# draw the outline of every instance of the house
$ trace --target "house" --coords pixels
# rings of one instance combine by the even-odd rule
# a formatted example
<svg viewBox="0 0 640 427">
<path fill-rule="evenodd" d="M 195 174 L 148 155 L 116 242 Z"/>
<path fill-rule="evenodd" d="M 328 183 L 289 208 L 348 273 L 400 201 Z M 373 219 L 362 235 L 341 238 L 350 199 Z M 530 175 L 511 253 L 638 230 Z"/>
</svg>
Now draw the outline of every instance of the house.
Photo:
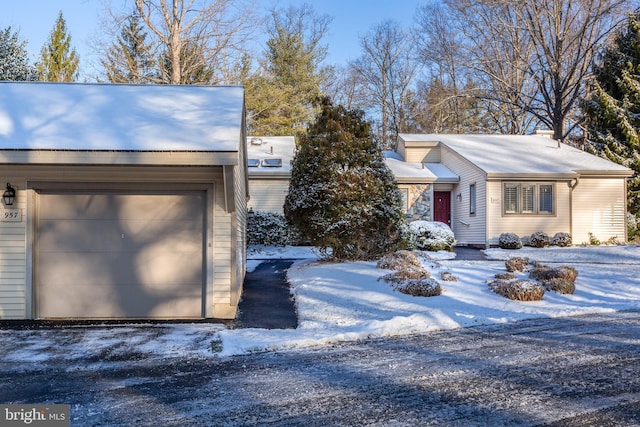
<svg viewBox="0 0 640 427">
<path fill-rule="evenodd" d="M 294 136 L 254 137 L 250 136 L 247 140 L 247 156 L 249 187 L 250 198 L 247 206 L 254 211 L 277 213 L 282 214 L 284 204 L 288 191 L 291 174 L 291 164 L 296 148 Z"/>
<path fill-rule="evenodd" d="M 630 169 L 540 135 L 473 135 L 399 134 L 396 151 L 387 154 L 387 163 L 394 174 L 403 194 L 408 220 L 418 219 L 445 222 L 452 228 L 458 244 L 482 247 L 497 245 L 500 234 L 508 232 L 527 236 L 539 230 L 553 236 L 556 232 L 568 232 L 576 244 L 589 241 L 589 232 L 602 241 L 615 238 L 626 241 L 626 181 L 633 173 Z"/>
<path fill-rule="evenodd" d="M 33 83 L 0 82 L 0 179 L 6 196 L 0 208 L 0 319 L 119 318 L 186 319 L 235 317 L 246 266 L 246 203 L 248 199 L 244 91 L 242 87 Z"/>
</svg>

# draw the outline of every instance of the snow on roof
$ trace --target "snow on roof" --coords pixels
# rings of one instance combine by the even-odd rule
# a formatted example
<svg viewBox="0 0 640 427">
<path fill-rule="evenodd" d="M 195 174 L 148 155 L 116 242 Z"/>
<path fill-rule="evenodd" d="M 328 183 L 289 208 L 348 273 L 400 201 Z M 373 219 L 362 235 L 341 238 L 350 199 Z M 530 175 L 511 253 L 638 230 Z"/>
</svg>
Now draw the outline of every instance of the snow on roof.
<svg viewBox="0 0 640 427">
<path fill-rule="evenodd" d="M 35 150 L 94 150 L 129 151 L 238 151 L 243 133 L 244 89 L 240 87 L 183 85 L 138 85 L 15 82 L 0 82 L 0 149 Z"/>
<path fill-rule="evenodd" d="M 255 137 L 249 136 L 247 139 L 247 158 L 249 162 L 256 161 L 257 166 L 249 167 L 248 171 L 250 175 L 257 174 L 279 174 L 291 172 L 291 162 L 294 156 L 296 147 L 294 136 L 271 136 Z M 268 161 L 271 161 L 281 159 L 281 166 L 267 166 Z"/>
<path fill-rule="evenodd" d="M 384 151 L 385 162 L 394 175 L 396 179 L 400 181 L 421 182 L 459 182 L 459 177 L 444 165 L 437 163 L 413 163 L 405 162 L 397 152 L 393 151 Z"/>
<path fill-rule="evenodd" d="M 546 137 L 537 135 L 458 135 L 436 134 L 399 134 L 400 138 L 406 142 L 438 142 L 456 152 L 488 174 L 574 174 L 580 172 L 626 173 L 631 174 L 631 170 L 625 167 Z"/>
</svg>

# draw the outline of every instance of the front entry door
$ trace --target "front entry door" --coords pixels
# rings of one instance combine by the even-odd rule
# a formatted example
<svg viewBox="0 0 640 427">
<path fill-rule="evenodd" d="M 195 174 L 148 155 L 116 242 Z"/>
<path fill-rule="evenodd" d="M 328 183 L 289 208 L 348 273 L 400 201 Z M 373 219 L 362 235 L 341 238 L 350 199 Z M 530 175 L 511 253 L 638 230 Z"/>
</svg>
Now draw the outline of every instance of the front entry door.
<svg viewBox="0 0 640 427">
<path fill-rule="evenodd" d="M 434 194 L 435 203 L 434 204 L 434 221 L 444 223 L 451 227 L 450 219 L 451 217 L 451 193 L 447 192 L 435 191 Z"/>
</svg>

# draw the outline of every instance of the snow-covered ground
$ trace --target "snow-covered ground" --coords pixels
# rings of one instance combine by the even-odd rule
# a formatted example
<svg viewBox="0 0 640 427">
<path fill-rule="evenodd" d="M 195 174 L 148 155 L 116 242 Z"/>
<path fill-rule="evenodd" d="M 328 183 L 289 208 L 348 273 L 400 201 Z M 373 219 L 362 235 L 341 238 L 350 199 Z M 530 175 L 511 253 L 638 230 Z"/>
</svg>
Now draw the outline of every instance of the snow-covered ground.
<svg viewBox="0 0 640 427">
<path fill-rule="evenodd" d="M 224 330 L 219 333 L 222 343 L 222 356 L 257 351 L 329 344 L 340 341 L 415 333 L 487 324 L 504 323 L 539 317 L 560 317 L 640 308 L 640 245 L 608 246 L 507 250 L 491 249 L 486 251 L 490 261 L 457 261 L 451 252 L 431 253 L 436 260 L 425 265 L 437 280 L 442 271 L 448 271 L 457 278 L 457 282 L 442 282 L 444 293 L 436 297 L 414 297 L 393 291 L 390 285 L 378 279 L 389 271 L 377 269 L 374 262 L 326 263 L 309 258 L 314 256 L 313 250 L 305 253 L 306 248 L 265 248 L 255 247 L 250 251 L 252 259 L 279 258 L 299 258 L 288 273 L 296 303 L 299 325 L 296 330 L 272 330 L 252 329 Z M 552 265 L 570 265 L 576 268 L 579 274 L 574 295 L 563 295 L 547 291 L 542 301 L 532 302 L 511 301 L 490 291 L 485 282 L 497 273 L 506 271 L 503 260 L 516 256 L 525 257 Z"/>
<path fill-rule="evenodd" d="M 557 317 L 635 309 L 640 309 L 640 246 L 610 246 L 505 250 L 495 249 L 487 250 L 490 261 L 471 261 L 455 260 L 455 254 L 448 252 L 430 253 L 436 259 L 425 265 L 438 280 L 442 271 L 448 271 L 457 278 L 456 282 L 442 282 L 444 294 L 434 297 L 414 297 L 397 292 L 379 278 L 389 271 L 377 269 L 374 262 L 334 263 L 319 261 L 315 252 L 309 248 L 251 247 L 249 269 L 253 269 L 264 259 L 297 259 L 288 273 L 296 303 L 299 325 L 296 330 L 229 329 L 217 324 L 189 324 L 127 325 L 115 327 L 84 327 L 66 328 L 63 335 L 58 329 L 44 330 L 0 330 L 0 361 L 14 362 L 21 361 L 43 362 L 62 357 L 68 360 L 93 358 L 97 362 L 115 360 L 133 352 L 147 358 L 228 356 L 258 351 L 277 350 L 326 345 L 342 341 L 416 333 L 488 324 L 499 324 L 540 317 Z M 563 295 L 547 291 L 542 301 L 532 302 L 511 301 L 490 291 L 485 282 L 497 273 L 505 271 L 504 260 L 514 256 L 520 256 L 554 265 L 572 265 L 578 272 L 575 295 Z"/>
</svg>

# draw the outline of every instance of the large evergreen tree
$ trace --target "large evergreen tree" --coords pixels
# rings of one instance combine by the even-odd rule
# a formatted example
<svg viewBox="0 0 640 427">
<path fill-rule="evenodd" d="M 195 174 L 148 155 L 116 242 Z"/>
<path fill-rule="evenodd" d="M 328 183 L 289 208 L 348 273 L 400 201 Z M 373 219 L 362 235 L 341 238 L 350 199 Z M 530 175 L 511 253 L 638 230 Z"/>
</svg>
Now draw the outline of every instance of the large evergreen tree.
<svg viewBox="0 0 640 427">
<path fill-rule="evenodd" d="M 29 64 L 25 41 L 20 41 L 18 32 L 12 32 L 10 27 L 0 31 L 0 80 L 17 81 L 28 81 L 37 80 L 37 76 L 35 67 Z"/>
<path fill-rule="evenodd" d="M 42 47 L 40 61 L 38 64 L 38 71 L 40 80 L 44 81 L 63 82 L 71 82 L 77 80 L 79 69 L 79 58 L 75 50 L 71 45 L 71 37 L 68 33 L 65 20 L 61 11 L 50 35 L 49 41 Z"/>
<path fill-rule="evenodd" d="M 127 18 L 122 28 L 119 36 L 114 43 L 108 50 L 105 56 L 101 61 L 108 81 L 112 83 L 148 83 L 153 81 L 154 73 L 154 65 L 153 56 L 151 52 L 151 45 L 147 40 L 147 34 L 144 30 L 141 24 L 141 19 L 139 15 L 135 13 Z"/>
<path fill-rule="evenodd" d="M 594 78 L 590 88 L 590 95 L 582 105 L 587 121 L 587 148 L 617 163 L 633 169 L 637 174 L 628 181 L 628 211 L 636 215 L 640 214 L 640 12 L 629 16 L 627 24 L 616 36 L 612 44 L 604 50 L 599 60 L 594 66 Z"/>
<path fill-rule="evenodd" d="M 401 208 L 401 196 L 392 173 L 386 166 L 381 150 L 373 140 L 369 123 L 364 120 L 364 112 L 360 110 L 348 110 L 341 106 L 333 106 L 326 97 L 321 103 L 322 111 L 300 139 L 298 150 L 293 160 L 291 182 L 284 208 L 286 220 L 315 245 L 325 249 L 331 249 L 333 257 L 337 259 L 372 259 L 402 246 L 402 225 L 404 218 Z"/>
<path fill-rule="evenodd" d="M 299 7 L 292 6 L 283 10 L 274 10 L 267 30 L 268 38 L 266 44 L 265 57 L 261 64 L 261 72 L 245 76 L 251 80 L 242 81 L 245 85 L 253 88 L 256 97 L 247 97 L 247 107 L 250 119 L 249 126 L 255 135 L 293 135 L 304 129 L 314 117 L 314 102 L 321 94 L 321 86 L 325 78 L 325 71 L 320 65 L 326 54 L 326 47 L 320 44 L 330 21 L 330 17 L 317 15 L 307 3 Z"/>
</svg>

